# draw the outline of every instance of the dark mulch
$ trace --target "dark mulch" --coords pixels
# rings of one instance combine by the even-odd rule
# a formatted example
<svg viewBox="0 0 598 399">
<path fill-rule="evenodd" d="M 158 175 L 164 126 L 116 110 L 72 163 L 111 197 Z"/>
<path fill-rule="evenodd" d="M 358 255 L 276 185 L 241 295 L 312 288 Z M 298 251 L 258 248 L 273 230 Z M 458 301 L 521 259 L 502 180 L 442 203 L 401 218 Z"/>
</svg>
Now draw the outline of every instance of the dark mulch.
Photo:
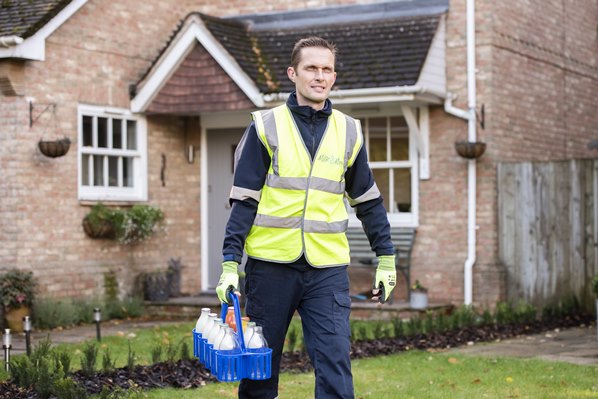
<svg viewBox="0 0 598 399">
<path fill-rule="evenodd" d="M 568 317 L 550 322 L 537 322 L 524 325 L 492 325 L 477 327 L 468 327 L 457 330 L 440 333 L 422 334 L 398 338 L 390 338 L 368 341 L 353 342 L 351 355 L 353 359 L 392 354 L 413 349 L 444 349 L 463 345 L 469 342 L 487 342 L 543 332 L 557 328 L 565 328 L 591 324 L 595 318 L 589 315 Z M 217 380 L 195 359 L 190 360 L 180 360 L 173 363 L 165 362 L 147 366 L 137 366 L 131 371 L 125 368 L 119 369 L 109 373 L 100 372 L 89 378 L 79 371 L 72 377 L 91 394 L 98 394 L 104 386 L 128 388 L 131 380 L 142 388 L 158 388 L 165 387 L 196 388 Z M 306 352 L 284 352 L 281 361 L 281 371 L 290 372 L 305 372 L 313 369 Z M 25 390 L 8 383 L 1 383 L 0 388 L 0 398 L 21 399 L 39 399 L 38 395 L 32 390 Z"/>
</svg>

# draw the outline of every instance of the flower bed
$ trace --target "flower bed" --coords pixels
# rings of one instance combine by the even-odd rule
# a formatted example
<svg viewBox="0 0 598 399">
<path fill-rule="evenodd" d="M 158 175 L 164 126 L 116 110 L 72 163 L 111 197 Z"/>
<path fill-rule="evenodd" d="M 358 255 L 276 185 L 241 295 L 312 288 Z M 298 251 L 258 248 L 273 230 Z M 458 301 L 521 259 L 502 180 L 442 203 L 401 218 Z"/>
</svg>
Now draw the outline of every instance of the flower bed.
<svg viewBox="0 0 598 399">
<path fill-rule="evenodd" d="M 354 359 L 399 353 L 407 350 L 444 349 L 465 345 L 469 342 L 490 342 L 522 335 L 535 334 L 557 328 L 566 328 L 591 324 L 594 316 L 584 315 L 582 316 L 569 316 L 549 321 L 536 321 L 531 323 L 498 325 L 470 326 L 452 330 L 427 334 L 418 333 L 408 336 L 370 340 L 360 340 L 352 343 L 351 357 Z M 73 379 L 90 394 L 100 393 L 102 387 L 127 389 L 132 382 L 145 389 L 170 387 L 197 388 L 216 381 L 196 359 L 173 362 L 162 362 L 147 366 L 137 366 L 133 368 L 120 368 L 108 373 L 99 372 L 90 377 L 86 376 L 81 370 L 73 373 Z M 308 355 L 303 351 L 283 352 L 280 371 L 287 372 L 305 372 L 312 369 Z M 8 397 L 16 399 L 36 399 L 40 398 L 34 390 L 16 387 L 13 383 L 2 383 L 0 387 L 0 397 Z"/>
</svg>

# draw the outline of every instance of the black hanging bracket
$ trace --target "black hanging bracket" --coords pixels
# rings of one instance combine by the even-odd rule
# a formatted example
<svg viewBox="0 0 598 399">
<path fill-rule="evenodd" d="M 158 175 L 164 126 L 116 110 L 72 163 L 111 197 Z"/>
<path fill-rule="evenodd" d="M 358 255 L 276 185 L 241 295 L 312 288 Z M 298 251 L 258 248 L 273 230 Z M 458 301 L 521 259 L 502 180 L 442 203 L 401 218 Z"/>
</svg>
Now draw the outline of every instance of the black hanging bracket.
<svg viewBox="0 0 598 399">
<path fill-rule="evenodd" d="M 48 110 L 48 109 L 53 108 L 55 111 L 56 103 L 39 103 L 39 105 L 45 105 L 45 108 L 39 113 L 34 117 L 33 116 L 34 106 L 33 101 L 29 101 L 29 113 L 30 129 L 37 120 Z"/>
</svg>

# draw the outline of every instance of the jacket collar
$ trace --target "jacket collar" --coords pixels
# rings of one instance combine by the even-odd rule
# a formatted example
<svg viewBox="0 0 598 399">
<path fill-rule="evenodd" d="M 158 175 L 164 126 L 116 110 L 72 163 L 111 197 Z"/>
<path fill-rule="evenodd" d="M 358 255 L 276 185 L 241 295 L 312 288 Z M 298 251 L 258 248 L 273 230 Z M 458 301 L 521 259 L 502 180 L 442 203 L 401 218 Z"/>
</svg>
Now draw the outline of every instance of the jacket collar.
<svg viewBox="0 0 598 399">
<path fill-rule="evenodd" d="M 324 107 L 320 110 L 316 110 L 309 106 L 302 106 L 298 104 L 297 99 L 296 92 L 292 92 L 286 103 L 291 112 L 296 115 L 302 118 L 307 120 L 328 118 L 332 113 L 332 105 L 330 100 L 326 99 Z"/>
</svg>

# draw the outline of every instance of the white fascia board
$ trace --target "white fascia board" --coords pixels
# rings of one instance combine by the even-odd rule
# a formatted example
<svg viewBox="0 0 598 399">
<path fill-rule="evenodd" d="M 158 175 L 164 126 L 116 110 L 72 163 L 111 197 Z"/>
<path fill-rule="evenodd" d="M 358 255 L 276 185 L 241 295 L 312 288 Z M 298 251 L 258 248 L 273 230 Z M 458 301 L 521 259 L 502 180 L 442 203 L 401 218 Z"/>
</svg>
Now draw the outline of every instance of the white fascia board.
<svg viewBox="0 0 598 399">
<path fill-rule="evenodd" d="M 22 43 L 16 45 L 8 48 L 0 48 L 0 58 L 17 58 L 30 60 L 45 61 L 45 40 L 77 11 L 88 2 L 85 0 L 74 0 L 62 10 L 31 37 L 24 39 Z"/>
<path fill-rule="evenodd" d="M 192 49 L 197 39 L 197 27 L 194 25 L 189 25 L 184 32 L 167 51 L 161 58 L 157 65 L 146 80 L 143 86 L 131 101 L 130 108 L 133 113 L 144 112 L 161 89 L 165 85 L 181 63 Z"/>
<path fill-rule="evenodd" d="M 158 65 L 150 75 L 141 89 L 131 102 L 131 110 L 136 113 L 145 111 L 155 97 L 173 74 L 197 41 L 201 44 L 245 94 L 249 97 L 256 107 L 263 107 L 264 103 L 262 95 L 253 81 L 241 68 L 236 61 L 213 36 L 199 17 L 193 17 L 183 33 L 162 58 Z"/>
<path fill-rule="evenodd" d="M 446 98 L 446 27 L 445 16 L 441 15 L 439 21 L 437 28 L 427 53 L 425 61 L 415 86 L 426 87 L 428 92 L 433 93 L 442 98 Z"/>
</svg>

